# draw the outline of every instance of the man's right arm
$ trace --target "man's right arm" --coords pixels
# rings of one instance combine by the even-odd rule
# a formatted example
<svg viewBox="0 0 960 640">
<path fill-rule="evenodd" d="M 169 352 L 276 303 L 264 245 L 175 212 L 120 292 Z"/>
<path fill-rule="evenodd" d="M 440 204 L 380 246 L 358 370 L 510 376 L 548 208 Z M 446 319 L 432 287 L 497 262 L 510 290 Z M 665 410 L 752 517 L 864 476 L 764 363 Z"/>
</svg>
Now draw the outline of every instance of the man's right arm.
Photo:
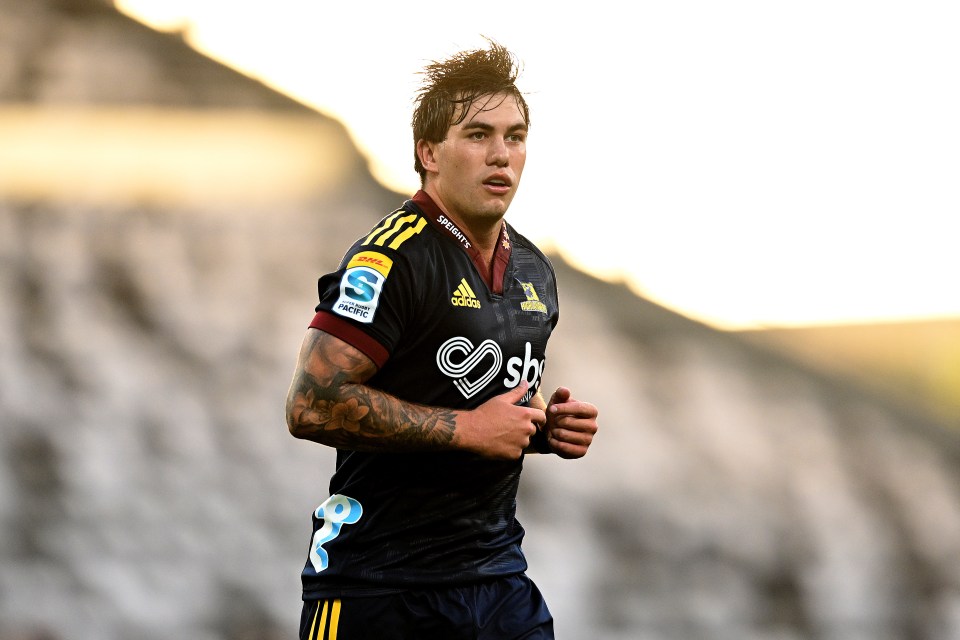
<svg viewBox="0 0 960 640">
<path fill-rule="evenodd" d="M 370 358 L 349 344 L 325 332 L 310 328 L 304 338 L 286 402 L 287 425 L 292 435 L 341 449 L 364 451 L 434 451 L 458 449 L 471 451 L 487 457 L 517 459 L 546 415 L 541 409 L 515 406 L 527 391 L 525 384 L 492 399 L 472 411 L 433 407 L 407 402 L 363 384 L 376 373 L 376 366 Z"/>
</svg>

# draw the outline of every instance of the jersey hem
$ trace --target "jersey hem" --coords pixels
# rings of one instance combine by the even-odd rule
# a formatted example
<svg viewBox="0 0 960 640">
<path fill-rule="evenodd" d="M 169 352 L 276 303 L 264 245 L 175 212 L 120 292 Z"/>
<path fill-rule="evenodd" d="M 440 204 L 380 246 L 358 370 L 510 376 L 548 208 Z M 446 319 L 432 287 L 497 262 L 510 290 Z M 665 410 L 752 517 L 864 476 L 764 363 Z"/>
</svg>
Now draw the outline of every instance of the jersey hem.
<svg viewBox="0 0 960 640">
<path fill-rule="evenodd" d="M 358 585 L 349 583 L 339 587 L 303 589 L 302 600 L 309 601 L 332 598 L 353 597 L 375 597 L 415 591 L 445 589 L 485 583 L 526 574 L 527 568 L 518 570 L 490 575 L 478 576 L 461 580 L 434 582 L 429 581 L 417 582 L 399 586 L 377 586 L 369 584 Z"/>
</svg>

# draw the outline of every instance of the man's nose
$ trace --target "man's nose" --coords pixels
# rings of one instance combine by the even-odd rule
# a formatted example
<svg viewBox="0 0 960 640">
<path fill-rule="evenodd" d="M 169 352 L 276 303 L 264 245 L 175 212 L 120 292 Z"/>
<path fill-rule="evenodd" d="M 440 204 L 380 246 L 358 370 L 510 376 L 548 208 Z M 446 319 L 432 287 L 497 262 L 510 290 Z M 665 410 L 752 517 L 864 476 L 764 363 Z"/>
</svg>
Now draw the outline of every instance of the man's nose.
<svg viewBox="0 0 960 640">
<path fill-rule="evenodd" d="M 496 166 L 507 166 L 509 163 L 509 155 L 505 141 L 502 138 L 490 137 L 490 145 L 488 149 L 488 164 Z"/>
</svg>

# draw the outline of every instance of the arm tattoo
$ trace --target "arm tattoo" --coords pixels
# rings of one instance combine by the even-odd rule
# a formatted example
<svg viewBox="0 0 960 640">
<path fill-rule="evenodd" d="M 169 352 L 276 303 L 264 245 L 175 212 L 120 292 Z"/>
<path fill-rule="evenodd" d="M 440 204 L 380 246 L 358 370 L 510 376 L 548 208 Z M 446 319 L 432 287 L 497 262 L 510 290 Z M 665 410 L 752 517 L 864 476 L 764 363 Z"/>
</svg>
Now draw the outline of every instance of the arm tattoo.
<svg viewBox="0 0 960 640">
<path fill-rule="evenodd" d="M 357 450 L 389 450 L 398 451 L 437 450 L 447 447 L 453 439 L 456 423 L 456 413 L 450 409 L 430 407 L 410 403 L 362 384 L 375 373 L 376 367 L 368 358 L 351 346 L 323 332 L 315 332 L 304 346 L 287 401 L 287 412 L 290 429 L 294 435 L 339 448 Z"/>
</svg>

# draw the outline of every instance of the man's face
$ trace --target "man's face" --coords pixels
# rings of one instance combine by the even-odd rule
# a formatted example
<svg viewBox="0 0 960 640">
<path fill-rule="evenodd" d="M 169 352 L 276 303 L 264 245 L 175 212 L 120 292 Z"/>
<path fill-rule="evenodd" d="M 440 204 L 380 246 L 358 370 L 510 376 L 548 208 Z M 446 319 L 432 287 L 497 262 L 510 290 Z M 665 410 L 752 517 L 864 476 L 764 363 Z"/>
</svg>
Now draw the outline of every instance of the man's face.
<svg viewBox="0 0 960 640">
<path fill-rule="evenodd" d="M 463 121 L 449 128 L 446 139 L 439 143 L 425 143 L 421 157 L 427 172 L 427 190 L 451 216 L 466 224 L 485 220 L 496 221 L 504 216 L 518 188 L 526 157 L 527 127 L 515 96 L 498 94 L 483 97 L 473 104 Z"/>
</svg>

